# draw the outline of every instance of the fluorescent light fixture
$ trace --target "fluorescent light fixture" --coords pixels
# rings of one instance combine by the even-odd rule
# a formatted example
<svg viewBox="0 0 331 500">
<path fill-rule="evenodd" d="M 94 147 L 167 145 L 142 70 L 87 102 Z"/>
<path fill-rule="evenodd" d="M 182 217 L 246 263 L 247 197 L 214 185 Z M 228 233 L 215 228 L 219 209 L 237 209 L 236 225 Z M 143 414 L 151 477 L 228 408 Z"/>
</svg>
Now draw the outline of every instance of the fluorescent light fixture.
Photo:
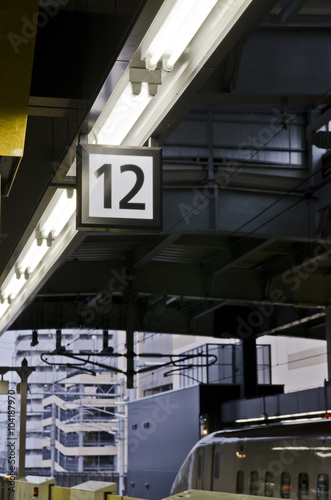
<svg viewBox="0 0 331 500">
<path fill-rule="evenodd" d="M 8 301 L 3 301 L 5 302 L 0 302 L 0 318 L 4 315 L 9 306 L 9 305 Z"/>
<path fill-rule="evenodd" d="M 156 69 L 158 63 L 161 59 L 163 63 L 163 68 L 167 71 L 171 71 L 174 65 L 189 44 L 216 4 L 218 0 L 177 0 L 174 2 L 168 2 L 168 4 L 173 4 L 170 11 L 160 26 L 152 27 L 151 31 L 146 37 L 142 45 L 142 59 L 145 59 L 147 69 L 152 70 Z"/>
<path fill-rule="evenodd" d="M 28 270 L 28 274 L 32 273 L 40 262 L 41 262 L 47 251 L 49 247 L 46 240 L 41 238 L 38 241 L 35 237 L 32 242 L 29 242 L 23 250 L 21 255 L 23 260 L 18 259 L 18 266 L 20 270 L 24 273 Z"/>
<path fill-rule="evenodd" d="M 259 418 L 255 418 L 239 419 L 234 422 L 236 423 L 245 423 L 261 421 L 265 421 L 267 419 L 264 417 L 257 417 Z"/>
<path fill-rule="evenodd" d="M 145 109 L 153 97 L 149 92 L 149 86 L 147 82 L 142 82 L 139 94 L 133 93 L 133 88 L 131 82 L 128 82 L 118 99 L 111 97 L 89 135 L 89 143 L 96 144 L 120 145 L 126 136 Z"/>
<path fill-rule="evenodd" d="M 8 284 L 4 284 L 3 288 L 2 289 L 2 294 L 3 298 L 8 299 L 9 302 L 15 298 L 16 296 L 20 291 L 24 285 L 26 281 L 26 280 L 23 274 L 17 273 L 15 272 L 11 274 L 11 278 L 8 279 Z"/>
<path fill-rule="evenodd" d="M 54 238 L 56 238 L 72 216 L 76 209 L 76 190 L 67 188 L 57 190 L 50 203 L 46 209 L 43 215 L 39 225 L 40 230 L 43 236 L 46 238 L 50 235 Z"/>
<path fill-rule="evenodd" d="M 331 411 L 329 409 L 328 412 L 320 411 L 315 411 L 299 413 L 289 414 L 277 415 L 265 417 L 250 418 L 244 419 L 239 419 L 234 422 L 238 423 L 244 423 L 271 420 L 286 419 L 302 417 L 306 420 L 320 420 L 326 412 L 327 413 Z M 283 420 L 283 422 L 287 422 L 290 420 Z M 313 418 L 315 416 L 318 418 Z M 295 420 L 296 422 L 299 420 Z"/>
</svg>

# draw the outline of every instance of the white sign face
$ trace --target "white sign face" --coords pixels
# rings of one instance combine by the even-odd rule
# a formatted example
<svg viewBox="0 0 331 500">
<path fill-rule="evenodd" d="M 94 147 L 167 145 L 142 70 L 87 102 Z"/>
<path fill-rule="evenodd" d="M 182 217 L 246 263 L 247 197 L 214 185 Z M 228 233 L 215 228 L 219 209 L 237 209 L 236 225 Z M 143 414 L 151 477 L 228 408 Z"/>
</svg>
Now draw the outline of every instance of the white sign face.
<svg viewBox="0 0 331 500">
<path fill-rule="evenodd" d="M 116 227 L 121 228 L 142 228 L 146 227 L 160 229 L 161 223 L 161 181 L 160 148 L 116 148 L 112 147 L 80 144 L 78 148 L 77 162 L 78 172 L 78 206 L 77 229 L 87 229 Z"/>
<path fill-rule="evenodd" d="M 90 158 L 89 171 L 89 216 L 93 217 L 114 218 L 153 219 L 153 157 L 106 155 L 95 154 Z"/>
</svg>

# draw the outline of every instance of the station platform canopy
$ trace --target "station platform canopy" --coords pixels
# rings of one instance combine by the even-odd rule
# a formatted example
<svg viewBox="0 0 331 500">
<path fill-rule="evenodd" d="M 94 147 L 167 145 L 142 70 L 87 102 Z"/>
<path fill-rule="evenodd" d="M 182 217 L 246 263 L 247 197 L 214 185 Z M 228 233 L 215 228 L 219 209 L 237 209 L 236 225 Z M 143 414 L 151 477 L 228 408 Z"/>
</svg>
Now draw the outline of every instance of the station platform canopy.
<svg viewBox="0 0 331 500">
<path fill-rule="evenodd" d="M 242 339 L 270 334 L 327 339 L 331 298 L 330 123 L 331 39 L 331 8 L 328 0 L 228 0 L 193 2 L 188 11 L 186 1 L 160 0 L 41 0 L 36 14 L 22 18 L 17 49 L 28 47 L 32 23 L 37 28 L 23 158 L 9 194 L 1 197 L 0 276 L 0 331 L 26 329 L 83 327 L 200 335 Z M 81 186 L 82 153 L 98 155 L 98 147 L 143 148 L 162 154 L 161 165 L 151 178 L 148 165 L 134 170 L 126 149 L 125 168 L 117 172 L 127 179 L 118 189 L 115 165 L 105 160 L 93 178 L 109 189 L 102 208 L 111 212 L 116 198 L 118 205 L 114 224 L 76 227 L 76 192 Z M 151 211 L 145 220 L 138 212 L 146 209 L 152 195 Z M 154 224 L 145 222 L 152 220 L 157 210 L 160 219 Z M 3 26 L 2 37 L 10 43 Z"/>
</svg>

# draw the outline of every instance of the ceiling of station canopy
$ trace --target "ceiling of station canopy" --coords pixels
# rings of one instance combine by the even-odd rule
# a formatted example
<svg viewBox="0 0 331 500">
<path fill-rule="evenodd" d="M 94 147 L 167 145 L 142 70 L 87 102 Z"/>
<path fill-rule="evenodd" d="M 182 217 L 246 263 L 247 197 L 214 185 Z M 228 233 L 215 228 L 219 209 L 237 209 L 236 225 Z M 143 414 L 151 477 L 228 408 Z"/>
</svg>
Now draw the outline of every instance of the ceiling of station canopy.
<svg viewBox="0 0 331 500">
<path fill-rule="evenodd" d="M 199 75 L 164 115 L 152 134 L 155 143 L 162 148 L 163 185 L 162 190 L 163 226 L 161 231 L 125 230 L 79 232 L 58 262 L 8 325 L 9 329 L 65 328 L 69 326 L 126 330 L 128 306 L 132 312 L 135 330 L 143 331 L 243 338 L 249 335 L 286 335 L 325 339 L 325 315 L 331 304 L 331 257 L 330 164 L 328 149 L 315 146 L 315 132 L 327 131 L 331 115 L 331 6 L 329 0 L 268 0 L 268 9 L 251 9 L 250 15 L 206 64 Z M 25 150 L 10 196 L 2 198 L 1 217 L 1 270 L 3 274 L 19 253 L 26 230 L 34 221 L 47 188 L 76 182 L 74 175 L 68 180 L 61 174 L 65 159 L 80 135 L 88 131 L 136 50 L 162 1 L 111 0 L 63 0 L 53 16 L 47 14 L 48 1 L 42 0 L 39 7 L 47 19 L 37 32 L 28 114 Z"/>
</svg>

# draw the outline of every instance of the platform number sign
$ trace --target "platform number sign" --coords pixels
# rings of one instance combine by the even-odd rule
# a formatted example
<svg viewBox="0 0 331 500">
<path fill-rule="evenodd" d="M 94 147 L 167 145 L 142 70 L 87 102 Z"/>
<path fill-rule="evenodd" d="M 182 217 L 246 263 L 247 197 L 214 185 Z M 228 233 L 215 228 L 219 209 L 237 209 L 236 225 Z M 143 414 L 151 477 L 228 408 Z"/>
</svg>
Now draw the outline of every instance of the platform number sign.
<svg viewBox="0 0 331 500">
<path fill-rule="evenodd" d="M 90 230 L 104 228 L 140 228 L 161 229 L 161 171 L 160 158 L 161 154 L 159 148 L 122 148 L 81 144 L 77 151 L 78 206 L 77 221 L 77 228 Z"/>
</svg>

